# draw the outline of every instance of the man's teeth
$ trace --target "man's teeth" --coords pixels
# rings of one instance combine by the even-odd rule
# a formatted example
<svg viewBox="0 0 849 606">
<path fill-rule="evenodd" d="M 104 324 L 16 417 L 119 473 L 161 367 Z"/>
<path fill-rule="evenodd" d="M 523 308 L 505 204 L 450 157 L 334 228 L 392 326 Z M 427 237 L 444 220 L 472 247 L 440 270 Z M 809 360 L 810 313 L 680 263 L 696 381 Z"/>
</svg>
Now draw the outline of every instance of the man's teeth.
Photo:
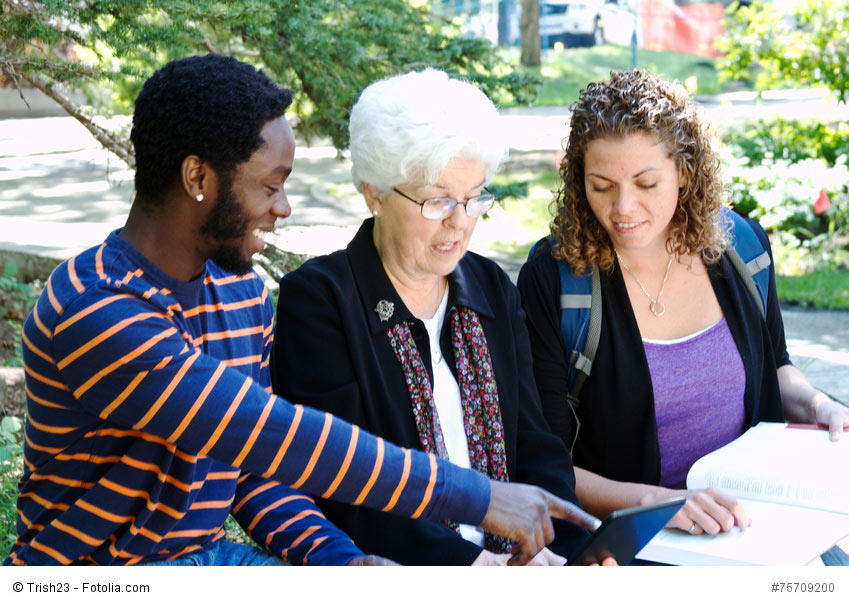
<svg viewBox="0 0 849 606">
<path fill-rule="evenodd" d="M 441 244 L 436 245 L 437 249 L 446 251 L 449 250 L 454 247 L 454 243 L 452 242 L 453 243 Z"/>
<path fill-rule="evenodd" d="M 258 228 L 252 231 L 253 235 L 256 238 L 264 241 L 266 237 L 268 232 L 264 230 Z"/>
</svg>

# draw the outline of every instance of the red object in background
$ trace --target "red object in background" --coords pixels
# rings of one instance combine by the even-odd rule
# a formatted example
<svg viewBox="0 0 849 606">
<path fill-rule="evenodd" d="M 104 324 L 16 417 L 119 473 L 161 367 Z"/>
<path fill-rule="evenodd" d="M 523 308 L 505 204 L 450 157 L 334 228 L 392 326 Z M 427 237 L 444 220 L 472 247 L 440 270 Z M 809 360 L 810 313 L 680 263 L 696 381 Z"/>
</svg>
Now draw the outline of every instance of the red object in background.
<svg viewBox="0 0 849 606">
<path fill-rule="evenodd" d="M 720 2 L 703 3 L 678 6 L 675 0 L 640 0 L 640 17 L 642 24 L 642 47 L 651 50 L 669 50 L 709 57 L 718 57 L 722 54 L 714 46 L 716 39 L 724 35 L 725 10 Z"/>
<path fill-rule="evenodd" d="M 814 203 L 814 210 L 817 215 L 820 215 L 830 208 L 832 204 L 829 198 L 823 189 L 821 190 L 818 198 Z"/>
</svg>

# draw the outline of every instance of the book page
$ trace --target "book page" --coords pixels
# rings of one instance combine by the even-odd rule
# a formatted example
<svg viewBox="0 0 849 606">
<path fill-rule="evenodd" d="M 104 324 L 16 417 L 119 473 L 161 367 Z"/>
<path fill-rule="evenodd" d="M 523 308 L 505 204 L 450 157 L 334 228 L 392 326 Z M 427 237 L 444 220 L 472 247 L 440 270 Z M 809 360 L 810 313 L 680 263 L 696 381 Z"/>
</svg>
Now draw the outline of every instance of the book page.
<svg viewBox="0 0 849 606">
<path fill-rule="evenodd" d="M 691 535 L 679 530 L 663 529 L 637 554 L 636 558 L 656 562 L 679 565 L 802 565 L 811 562 L 841 539 L 849 534 L 849 515 L 758 501 L 741 501 L 754 522 L 744 533 L 737 526 L 729 532 L 716 535 Z"/>
<path fill-rule="evenodd" d="M 836 442 L 831 442 L 825 430 L 790 427 L 783 423 L 762 423 L 744 432 L 740 438 L 698 460 L 692 467 L 687 478 L 687 487 L 693 489 L 711 487 L 718 488 L 736 497 L 802 506 L 849 514 L 849 435 Z"/>
</svg>

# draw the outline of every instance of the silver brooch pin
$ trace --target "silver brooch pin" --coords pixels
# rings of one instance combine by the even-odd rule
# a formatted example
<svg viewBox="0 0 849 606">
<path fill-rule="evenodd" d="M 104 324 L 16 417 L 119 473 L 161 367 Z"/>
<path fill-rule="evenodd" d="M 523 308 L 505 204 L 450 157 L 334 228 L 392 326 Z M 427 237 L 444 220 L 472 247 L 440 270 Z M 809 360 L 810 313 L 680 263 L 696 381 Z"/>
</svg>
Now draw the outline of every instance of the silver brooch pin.
<svg viewBox="0 0 849 606">
<path fill-rule="evenodd" d="M 374 310 L 378 315 L 380 320 L 385 322 L 391 318 L 394 312 L 394 303 L 386 300 L 380 300 Z"/>
</svg>

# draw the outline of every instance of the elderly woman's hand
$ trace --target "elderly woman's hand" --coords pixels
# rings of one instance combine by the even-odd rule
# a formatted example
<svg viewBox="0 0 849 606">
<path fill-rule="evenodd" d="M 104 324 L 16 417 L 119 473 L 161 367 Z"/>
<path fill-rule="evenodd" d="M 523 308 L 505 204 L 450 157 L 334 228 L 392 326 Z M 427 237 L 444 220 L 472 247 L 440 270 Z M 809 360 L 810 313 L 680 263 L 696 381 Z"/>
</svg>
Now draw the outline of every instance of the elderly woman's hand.
<svg viewBox="0 0 849 606">
<path fill-rule="evenodd" d="M 566 558 L 558 555 L 546 548 L 544 548 L 527 563 L 528 566 L 563 566 L 566 562 Z M 511 556 L 510 554 L 496 554 L 484 549 L 472 564 L 474 566 L 506 566 Z"/>
<path fill-rule="evenodd" d="M 366 555 L 358 556 L 348 562 L 347 566 L 397 566 L 401 565 L 392 560 L 377 555 L 370 554 Z"/>
</svg>

